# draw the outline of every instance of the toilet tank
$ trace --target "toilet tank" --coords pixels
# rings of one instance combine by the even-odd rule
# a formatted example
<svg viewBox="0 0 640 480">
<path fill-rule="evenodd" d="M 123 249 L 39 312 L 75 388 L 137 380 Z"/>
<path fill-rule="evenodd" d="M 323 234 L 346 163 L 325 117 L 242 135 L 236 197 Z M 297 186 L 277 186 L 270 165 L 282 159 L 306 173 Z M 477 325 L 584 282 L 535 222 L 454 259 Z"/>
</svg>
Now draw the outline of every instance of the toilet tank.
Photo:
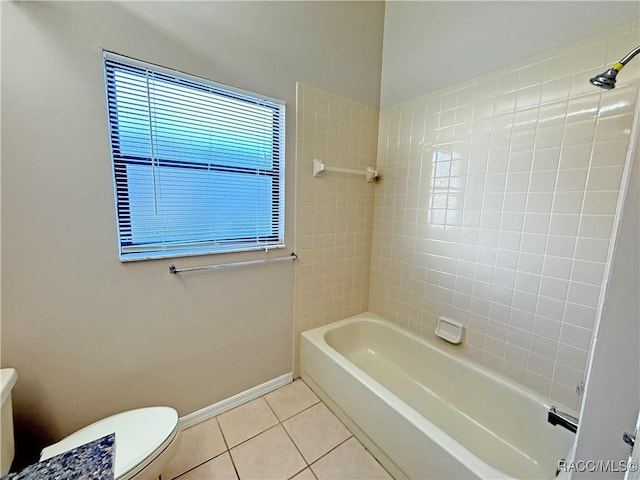
<svg viewBox="0 0 640 480">
<path fill-rule="evenodd" d="M 14 457 L 15 450 L 14 443 L 13 418 L 11 394 L 12 389 L 16 382 L 17 376 L 15 369 L 10 368 L 0 369 L 1 416 L 0 419 L 0 475 L 5 475 L 9 470 Z"/>
</svg>

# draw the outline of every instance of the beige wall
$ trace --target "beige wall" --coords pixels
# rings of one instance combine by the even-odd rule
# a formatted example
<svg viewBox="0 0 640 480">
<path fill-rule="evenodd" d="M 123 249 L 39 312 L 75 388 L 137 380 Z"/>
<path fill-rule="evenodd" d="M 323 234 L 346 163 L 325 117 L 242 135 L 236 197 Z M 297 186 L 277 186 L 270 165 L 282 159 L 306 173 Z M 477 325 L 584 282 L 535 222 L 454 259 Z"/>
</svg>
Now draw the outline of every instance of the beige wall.
<svg viewBox="0 0 640 480">
<path fill-rule="evenodd" d="M 269 253 L 287 255 L 293 248 L 295 81 L 305 81 L 375 106 L 379 98 L 383 3 L 304 2 L 300 3 L 202 2 L 130 2 L 2 2 L 2 365 L 14 367 L 20 372 L 14 400 L 18 437 L 29 437 L 36 444 L 54 440 L 83 425 L 117 411 L 152 404 L 170 404 L 184 415 L 292 370 L 293 290 L 293 263 L 284 263 L 220 272 L 196 272 L 175 277 L 167 273 L 168 260 L 122 263 L 118 262 L 101 52 L 103 48 L 287 101 L 287 251 Z M 178 266 L 185 267 L 266 256 L 262 252 L 176 259 Z"/>
<path fill-rule="evenodd" d="M 300 256 L 295 266 L 294 313 L 294 370 L 297 374 L 300 332 L 366 311 L 368 303 L 374 195 L 376 184 L 365 182 L 365 176 L 326 171 L 317 177 L 313 176 L 313 159 L 319 159 L 329 167 L 341 167 L 365 172 L 367 166 L 375 166 L 378 119 L 378 109 L 333 94 L 304 84 L 299 84 L 297 101 L 295 250 Z"/>
<path fill-rule="evenodd" d="M 459 351 L 466 356 L 570 407 L 578 408 L 575 386 L 583 377 L 598 306 L 640 78 L 640 64 L 631 64 L 621 72 L 616 90 L 605 92 L 590 85 L 588 80 L 637 44 L 640 23 L 638 19 L 475 78 L 381 110 L 377 165 L 384 178 L 376 188 L 370 302 L 370 310 L 431 338 L 439 314 L 451 317 L 468 326 L 465 342 Z"/>
</svg>

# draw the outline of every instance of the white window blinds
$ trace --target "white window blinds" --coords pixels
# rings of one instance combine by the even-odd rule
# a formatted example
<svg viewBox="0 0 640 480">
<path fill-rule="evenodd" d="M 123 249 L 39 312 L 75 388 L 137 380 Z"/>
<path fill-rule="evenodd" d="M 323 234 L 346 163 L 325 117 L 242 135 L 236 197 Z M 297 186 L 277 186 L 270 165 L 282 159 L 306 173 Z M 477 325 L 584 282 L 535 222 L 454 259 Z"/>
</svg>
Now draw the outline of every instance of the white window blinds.
<svg viewBox="0 0 640 480">
<path fill-rule="evenodd" d="M 284 102 L 245 92 L 181 73 L 105 52 L 104 60 L 120 251 L 121 260 L 126 260 L 282 247 L 284 239 L 284 147 L 285 115 Z"/>
</svg>

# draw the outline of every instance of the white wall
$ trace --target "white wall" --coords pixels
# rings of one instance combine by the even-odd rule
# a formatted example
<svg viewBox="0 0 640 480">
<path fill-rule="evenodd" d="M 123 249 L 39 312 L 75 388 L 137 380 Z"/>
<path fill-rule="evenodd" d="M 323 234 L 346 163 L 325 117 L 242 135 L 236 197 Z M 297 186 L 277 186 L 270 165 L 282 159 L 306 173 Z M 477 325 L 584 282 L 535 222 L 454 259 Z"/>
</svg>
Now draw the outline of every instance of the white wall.
<svg viewBox="0 0 640 480">
<path fill-rule="evenodd" d="M 387 3 L 385 15 L 381 106 L 385 107 L 515 62 L 550 48 L 563 45 L 640 15 L 639 2 L 597 1 L 427 1 L 418 2 L 392 1 Z M 618 52 L 620 59 L 628 50 Z"/>
<path fill-rule="evenodd" d="M 167 273 L 168 260 L 122 263 L 118 261 L 111 167 L 107 133 L 102 56 L 102 48 L 287 101 L 287 252 L 293 247 L 294 160 L 296 81 L 305 81 L 373 105 L 378 101 L 384 4 L 378 3 L 308 2 L 303 3 L 247 2 L 2 2 L 2 365 L 16 368 L 20 377 L 13 396 L 19 446 L 23 452 L 27 436 L 36 447 L 116 411 L 152 404 L 172 405 L 182 416 L 292 370 L 292 343 L 293 263 L 283 263 L 223 272 L 195 272 L 175 277 Z M 266 256 L 261 252 L 175 259 L 177 266 L 186 267 Z"/>
</svg>

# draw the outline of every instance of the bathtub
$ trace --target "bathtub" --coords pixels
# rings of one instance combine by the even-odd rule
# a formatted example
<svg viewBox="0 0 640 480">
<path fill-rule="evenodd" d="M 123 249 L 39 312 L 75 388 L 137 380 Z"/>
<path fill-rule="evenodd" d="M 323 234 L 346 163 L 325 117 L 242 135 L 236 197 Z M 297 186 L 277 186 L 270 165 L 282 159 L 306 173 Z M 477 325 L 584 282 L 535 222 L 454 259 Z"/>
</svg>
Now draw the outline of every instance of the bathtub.
<svg viewBox="0 0 640 480">
<path fill-rule="evenodd" d="M 301 339 L 301 377 L 395 478 L 430 479 L 460 479 L 465 478 L 498 479 L 517 478 L 554 479 L 559 459 L 567 457 L 575 434 L 547 423 L 548 401 L 523 387 L 473 364 L 418 336 L 372 314 L 366 313 L 304 332 Z"/>
</svg>

